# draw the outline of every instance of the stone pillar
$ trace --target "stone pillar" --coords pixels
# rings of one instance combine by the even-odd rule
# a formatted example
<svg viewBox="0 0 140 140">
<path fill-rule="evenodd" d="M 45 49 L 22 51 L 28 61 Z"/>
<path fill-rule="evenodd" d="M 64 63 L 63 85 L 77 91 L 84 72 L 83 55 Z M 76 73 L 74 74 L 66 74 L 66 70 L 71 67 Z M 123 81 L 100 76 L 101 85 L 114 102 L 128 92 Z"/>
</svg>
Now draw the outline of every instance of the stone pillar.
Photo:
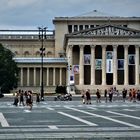
<svg viewBox="0 0 140 140">
<path fill-rule="evenodd" d="M 82 85 L 84 84 L 84 53 L 83 55 L 84 51 L 84 45 L 80 45 L 79 48 L 80 46 L 80 56 L 79 69 L 79 84 Z"/>
<path fill-rule="evenodd" d="M 30 77 L 29 68 L 27 68 L 27 86 L 31 85 L 30 84 L 29 81 Z"/>
<path fill-rule="evenodd" d="M 55 68 L 53 68 L 53 86 L 55 86 L 55 76 L 56 78 L 55 72 Z"/>
<path fill-rule="evenodd" d="M 130 46 L 126 45 L 124 47 L 124 85 L 128 85 L 128 47 Z"/>
<path fill-rule="evenodd" d="M 102 45 L 102 85 L 106 85 L 106 45 Z"/>
<path fill-rule="evenodd" d="M 47 83 L 46 81 L 48 87 L 49 83 L 49 68 L 47 68 Z"/>
<path fill-rule="evenodd" d="M 93 45 L 91 45 L 91 85 L 95 85 L 95 46 Z"/>
<path fill-rule="evenodd" d="M 73 50 L 73 45 L 69 45 L 69 49 L 68 56 L 69 65 L 72 65 L 73 61 L 73 54 L 72 56 L 73 52 L 72 54 Z"/>
<path fill-rule="evenodd" d="M 135 46 L 136 55 L 135 56 L 135 85 L 139 85 L 139 46 L 137 46 L 139 45 Z"/>
<path fill-rule="evenodd" d="M 34 86 L 36 86 L 36 68 L 34 66 Z"/>
<path fill-rule="evenodd" d="M 117 45 L 113 45 L 113 85 L 116 86 L 117 84 L 117 77 L 118 79 L 117 72 L 117 68 L 118 70 L 117 65 Z"/>
<path fill-rule="evenodd" d="M 20 85 L 23 86 L 23 68 L 21 66 L 20 70 L 21 69 L 20 81 Z"/>
<path fill-rule="evenodd" d="M 61 67 L 59 72 L 61 73 L 59 74 L 60 76 L 59 84 L 62 85 L 62 69 Z"/>
</svg>

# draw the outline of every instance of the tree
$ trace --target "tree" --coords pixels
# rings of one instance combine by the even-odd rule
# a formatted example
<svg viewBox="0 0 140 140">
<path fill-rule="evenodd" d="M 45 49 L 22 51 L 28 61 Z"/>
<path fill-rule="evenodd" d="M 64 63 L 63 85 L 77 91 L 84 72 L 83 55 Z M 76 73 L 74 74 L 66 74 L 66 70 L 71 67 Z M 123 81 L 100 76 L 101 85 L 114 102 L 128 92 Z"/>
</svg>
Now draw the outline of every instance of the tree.
<svg viewBox="0 0 140 140">
<path fill-rule="evenodd" d="M 17 79 L 18 72 L 18 68 L 16 63 L 13 59 L 14 55 L 11 51 L 5 48 L 4 48 L 2 44 L 0 44 L 0 87 L 2 92 L 10 92 L 10 90 L 14 90 L 12 89 L 17 87 L 18 77 Z"/>
</svg>

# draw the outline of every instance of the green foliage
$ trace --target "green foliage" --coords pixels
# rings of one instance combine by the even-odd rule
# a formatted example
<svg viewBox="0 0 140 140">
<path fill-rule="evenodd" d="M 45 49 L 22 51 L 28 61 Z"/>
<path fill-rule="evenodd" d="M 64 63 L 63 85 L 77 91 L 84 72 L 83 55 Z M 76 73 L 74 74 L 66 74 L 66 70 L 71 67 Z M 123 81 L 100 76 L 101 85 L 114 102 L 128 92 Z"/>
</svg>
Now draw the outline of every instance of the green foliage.
<svg viewBox="0 0 140 140">
<path fill-rule="evenodd" d="M 18 69 L 17 65 L 13 59 L 14 56 L 12 52 L 9 50 L 3 47 L 1 43 L 0 46 L 0 85 L 2 92 L 10 92 L 11 89 L 12 91 L 12 89 L 17 87 L 17 86 L 18 78 L 17 80 Z"/>
<path fill-rule="evenodd" d="M 66 88 L 66 86 L 56 86 L 56 88 L 55 92 L 58 93 L 66 94 L 67 93 Z"/>
</svg>

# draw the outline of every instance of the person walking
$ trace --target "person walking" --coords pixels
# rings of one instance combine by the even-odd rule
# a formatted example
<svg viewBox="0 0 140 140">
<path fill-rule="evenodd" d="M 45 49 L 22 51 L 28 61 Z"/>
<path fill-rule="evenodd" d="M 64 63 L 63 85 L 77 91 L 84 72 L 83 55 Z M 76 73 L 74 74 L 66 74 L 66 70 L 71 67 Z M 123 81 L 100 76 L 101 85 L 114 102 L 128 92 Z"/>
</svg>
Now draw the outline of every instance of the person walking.
<svg viewBox="0 0 140 140">
<path fill-rule="evenodd" d="M 33 102 L 32 92 L 30 91 L 28 91 L 27 98 L 27 106 L 31 107 L 28 109 L 31 110 L 32 110 Z"/>
<path fill-rule="evenodd" d="M 106 104 L 107 102 L 107 89 L 105 89 L 104 94 Z"/>
<path fill-rule="evenodd" d="M 21 102 L 23 106 L 25 106 L 24 101 L 24 94 L 23 90 L 21 91 L 19 91 L 20 100 L 19 105 L 21 105 Z"/>
<path fill-rule="evenodd" d="M 90 90 L 88 90 L 90 89 L 86 90 L 86 104 L 91 104 L 91 99 Z"/>
<path fill-rule="evenodd" d="M 85 91 L 83 89 L 81 92 L 82 103 L 85 104 Z"/>
<path fill-rule="evenodd" d="M 99 91 L 99 89 L 97 89 L 96 93 L 97 99 L 97 103 L 100 103 L 101 101 L 101 95 Z"/>
<path fill-rule="evenodd" d="M 122 92 L 123 100 L 125 102 L 127 94 L 127 90 L 124 88 Z"/>
</svg>

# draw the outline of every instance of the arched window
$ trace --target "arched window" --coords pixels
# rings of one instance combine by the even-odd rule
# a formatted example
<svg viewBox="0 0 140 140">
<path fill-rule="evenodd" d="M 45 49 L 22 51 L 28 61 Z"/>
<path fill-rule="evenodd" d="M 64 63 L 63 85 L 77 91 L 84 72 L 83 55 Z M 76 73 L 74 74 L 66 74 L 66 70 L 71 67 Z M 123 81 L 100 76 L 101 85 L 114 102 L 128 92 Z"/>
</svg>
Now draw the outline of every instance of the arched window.
<svg viewBox="0 0 140 140">
<path fill-rule="evenodd" d="M 40 56 L 40 52 L 38 51 L 35 53 L 36 57 L 39 57 Z"/>
<path fill-rule="evenodd" d="M 52 52 L 50 51 L 47 52 L 47 57 L 52 57 Z"/>
<path fill-rule="evenodd" d="M 27 51 L 25 51 L 24 54 L 25 57 L 29 56 L 30 53 Z"/>
</svg>

